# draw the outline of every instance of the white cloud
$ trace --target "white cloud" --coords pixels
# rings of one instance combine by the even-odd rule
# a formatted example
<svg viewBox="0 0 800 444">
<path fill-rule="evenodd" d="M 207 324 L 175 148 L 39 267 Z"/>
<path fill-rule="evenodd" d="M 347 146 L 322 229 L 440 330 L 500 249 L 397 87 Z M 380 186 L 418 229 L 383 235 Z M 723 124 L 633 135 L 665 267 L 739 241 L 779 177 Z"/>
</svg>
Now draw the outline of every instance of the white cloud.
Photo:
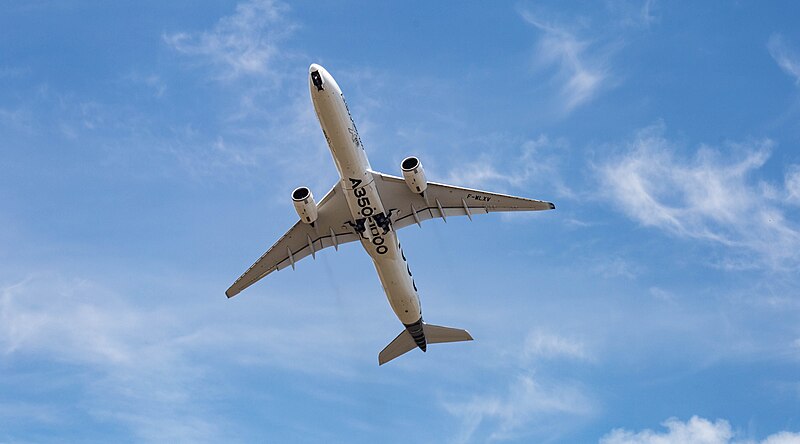
<svg viewBox="0 0 800 444">
<path fill-rule="evenodd" d="M 594 259 L 596 263 L 592 266 L 592 271 L 607 279 L 611 279 L 619 277 L 623 277 L 629 279 L 635 278 L 641 271 L 641 266 L 619 257 L 614 257 L 609 255 L 605 255 L 598 259 Z"/>
<path fill-rule="evenodd" d="M 656 20 L 656 16 L 654 15 L 653 10 L 655 7 L 656 0 L 645 0 L 641 8 L 640 13 L 641 22 L 646 25 L 648 25 L 652 23 Z"/>
<path fill-rule="evenodd" d="M 212 402 L 225 389 L 217 384 L 219 378 L 245 368 L 289 369 L 294 372 L 314 373 L 327 378 L 348 378 L 352 374 L 353 362 L 373 363 L 373 359 L 359 361 L 352 356 L 362 356 L 369 340 L 355 332 L 350 336 L 333 333 L 341 319 L 332 318 L 327 310 L 309 313 L 313 309 L 290 297 L 291 303 L 272 310 L 284 313 L 283 322 L 263 323 L 263 312 L 243 313 L 234 306 L 228 308 L 237 317 L 234 323 L 220 313 L 216 303 L 208 306 L 197 300 L 190 306 L 163 303 L 156 309 L 131 304 L 123 297 L 91 281 L 39 275 L 0 289 L 0 358 L 7 378 L 16 374 L 16 364 L 32 358 L 63 368 L 57 384 L 70 384 L 80 387 L 80 406 L 59 409 L 59 395 L 47 403 L 26 404 L 23 399 L 9 405 L 0 399 L 0 422 L 14 418 L 16 406 L 39 412 L 28 419 L 33 422 L 68 424 L 78 415 L 86 415 L 100 422 L 119 425 L 141 441 L 220 442 L 223 431 L 233 419 L 226 417 Z M 289 329 L 304 323 L 309 325 L 286 334 Z"/>
<path fill-rule="evenodd" d="M 95 417 L 112 417 L 128 425 L 143 440 L 213 441 L 217 431 L 217 422 L 207 420 L 205 408 L 190 409 L 197 397 L 192 393 L 202 379 L 183 357 L 182 335 L 174 319 L 160 311 L 135 309 L 111 293 L 86 280 L 65 281 L 38 276 L 1 289 L 0 296 L 0 352 L 9 364 L 17 357 L 34 356 L 44 357 L 61 365 L 79 366 L 92 374 L 88 393 L 96 393 L 94 400 L 84 407 Z M 81 377 L 75 377 L 71 383 L 85 383 Z"/>
<path fill-rule="evenodd" d="M 262 76 L 270 72 L 274 60 L 280 56 L 279 43 L 295 28 L 284 16 L 286 7 L 279 3 L 271 0 L 252 0 L 238 4 L 233 15 L 220 19 L 212 30 L 200 33 L 191 33 L 181 32 L 163 35 L 164 41 L 178 52 L 203 59 L 219 68 L 221 79 L 233 79 L 246 75 L 257 75 Z"/>
<path fill-rule="evenodd" d="M 135 85 L 143 86 L 148 89 L 155 98 L 162 98 L 167 89 L 167 85 L 159 75 L 154 74 L 145 75 L 135 72 L 125 76 L 124 80 Z"/>
<path fill-rule="evenodd" d="M 669 302 L 674 301 L 675 295 L 671 292 L 661 288 L 653 286 L 648 289 L 649 294 L 654 298 L 661 301 Z"/>
<path fill-rule="evenodd" d="M 654 12 L 657 7 L 655 0 L 605 0 L 605 6 L 614 16 L 618 17 L 619 24 L 625 27 L 648 27 L 659 19 Z"/>
<path fill-rule="evenodd" d="M 454 169 L 450 171 L 447 177 L 446 182 L 465 186 L 480 187 L 493 182 L 516 182 L 515 176 L 508 174 L 503 174 L 499 172 L 488 156 L 482 156 L 478 160 L 468 163 L 459 165 Z"/>
<path fill-rule="evenodd" d="M 163 141 L 163 150 L 173 156 L 184 170 L 196 176 L 211 176 L 235 172 L 238 179 L 246 172 L 259 166 L 259 162 L 266 155 L 262 147 L 241 140 L 234 144 L 229 143 L 224 136 L 218 135 L 215 141 L 209 141 L 192 126 L 174 129 L 175 139 L 171 141 Z"/>
<path fill-rule="evenodd" d="M 551 438 L 575 426 L 576 421 L 592 416 L 597 410 L 596 401 L 579 382 L 557 377 L 553 378 L 534 374 L 531 367 L 540 367 L 546 372 L 545 361 L 568 359 L 576 363 L 592 362 L 593 358 L 583 342 L 542 330 L 530 331 L 523 344 L 499 350 L 501 357 L 491 360 L 496 363 L 512 364 L 503 374 L 498 374 L 491 378 L 476 378 L 482 380 L 495 380 L 504 381 L 498 386 L 493 387 L 480 384 L 482 391 L 465 397 L 463 390 L 445 399 L 442 405 L 446 411 L 461 421 L 461 433 L 454 441 L 461 442 L 486 441 L 512 439 L 523 436 L 547 436 Z M 519 371 L 520 366 L 527 370 Z"/>
<path fill-rule="evenodd" d="M 566 144 L 562 139 L 552 140 L 545 135 L 541 135 L 535 139 L 527 140 L 520 145 L 520 154 L 511 157 L 508 165 L 496 165 L 495 158 L 509 158 L 505 156 L 482 155 L 476 160 L 464 163 L 458 163 L 447 175 L 445 181 L 452 184 L 479 188 L 493 186 L 510 186 L 516 188 L 523 188 L 532 185 L 552 187 L 558 196 L 565 196 L 570 197 L 574 195 L 573 191 L 566 185 L 560 173 L 559 162 L 567 148 Z M 504 147 L 512 145 L 513 141 L 502 140 L 500 144 Z"/>
<path fill-rule="evenodd" d="M 761 444 L 800 444 L 800 433 L 795 433 L 784 431 L 769 436 L 765 439 L 761 441 Z"/>
<path fill-rule="evenodd" d="M 728 422 L 724 420 L 718 420 L 713 423 L 703 418 L 693 416 L 689 421 L 684 423 L 674 417 L 664 421 L 663 426 L 667 428 L 667 432 L 661 433 L 648 429 L 640 432 L 633 432 L 622 429 L 615 429 L 600 439 L 600 444 L 682 444 L 686 443 L 705 444 L 719 444 L 728 443 L 734 435 Z"/>
<path fill-rule="evenodd" d="M 768 41 L 767 46 L 770 54 L 775 61 L 784 72 L 794 78 L 796 84 L 800 85 L 800 56 L 787 46 L 782 36 L 778 34 L 773 34 Z"/>
<path fill-rule="evenodd" d="M 10 109 L 6 109 L 0 108 L 0 125 L 16 130 L 32 134 L 34 125 L 33 118 L 29 110 L 24 108 Z"/>
<path fill-rule="evenodd" d="M 727 420 L 719 419 L 713 422 L 698 416 L 694 416 L 684 423 L 676 418 L 667 419 L 662 425 L 668 430 L 661 433 L 648 429 L 638 432 L 629 431 L 624 429 L 616 429 L 601 438 L 599 442 L 603 444 L 681 444 L 687 443 L 700 444 L 723 444 L 748 443 L 753 444 L 757 442 L 750 440 L 739 440 Z M 783 431 L 772 435 L 759 442 L 761 444 L 800 444 L 800 434 Z"/>
<path fill-rule="evenodd" d="M 572 339 L 540 331 L 530 333 L 526 339 L 523 349 L 523 356 L 527 359 L 550 359 L 562 357 L 583 360 L 589 359 L 588 353 L 583 343 Z"/>
<path fill-rule="evenodd" d="M 14 79 L 21 78 L 30 73 L 31 71 L 30 67 L 24 66 L 12 66 L 7 65 L 3 66 L 0 66 L 0 79 Z"/>
<path fill-rule="evenodd" d="M 780 202 L 770 198 L 769 188 L 750 178 L 768 160 L 773 143 L 769 139 L 726 146 L 732 153 L 723 155 L 718 150 L 702 145 L 691 159 L 681 159 L 672 143 L 663 137 L 663 126 L 654 126 L 640 131 L 622 155 L 598 166 L 602 185 L 602 193 L 632 219 L 644 225 L 662 229 L 676 236 L 703 240 L 729 248 L 735 255 L 727 255 L 720 265 L 733 268 L 744 267 L 767 267 L 773 269 L 795 269 L 800 262 L 800 233 L 796 224 L 786 219 Z"/>
<path fill-rule="evenodd" d="M 445 409 L 451 414 L 462 419 L 461 435 L 457 437 L 457 442 L 469 442 L 474 440 L 474 436 L 483 423 L 492 422 L 491 431 L 487 440 L 509 439 L 516 436 L 534 434 L 543 432 L 556 433 L 560 430 L 554 419 L 564 416 L 588 416 L 594 412 L 594 404 L 578 386 L 564 383 L 550 384 L 540 381 L 531 376 L 523 375 L 510 382 L 505 395 L 478 395 L 464 402 L 448 402 L 444 404 Z"/>
<path fill-rule="evenodd" d="M 286 183 L 274 179 L 270 182 L 288 190 L 297 186 L 297 180 L 302 180 L 324 195 L 334 177 L 307 173 L 323 170 L 331 165 L 330 156 L 303 82 L 308 71 L 299 60 L 307 57 L 283 48 L 282 43 L 290 37 L 297 25 L 287 16 L 288 6 L 274 0 L 251 0 L 239 3 L 232 15 L 222 18 L 210 29 L 200 32 L 177 32 L 163 36 L 164 42 L 174 50 L 211 69 L 198 72 L 199 77 L 224 81 L 219 84 L 225 91 L 223 103 L 213 107 L 210 116 L 216 125 L 210 129 L 186 125 L 173 129 L 174 140 L 164 141 L 165 151 L 174 156 L 192 174 L 220 177 L 240 176 L 258 171 L 267 163 L 270 167 L 270 175 L 283 175 Z M 304 151 L 306 157 L 299 164 L 295 158 L 282 155 L 287 151 Z"/>
<path fill-rule="evenodd" d="M 786 198 L 789 203 L 800 204 L 800 165 L 791 165 L 788 169 L 788 171 L 785 176 L 785 180 Z"/>
<path fill-rule="evenodd" d="M 592 99 L 605 84 L 609 77 L 609 71 L 603 62 L 602 57 L 593 56 L 588 53 L 588 49 L 591 45 L 589 41 L 581 40 L 566 28 L 542 21 L 532 13 L 528 11 L 523 11 L 522 16 L 525 21 L 539 29 L 543 34 L 537 45 L 537 64 L 543 67 L 556 65 L 559 69 L 555 80 L 561 85 L 560 92 L 564 112 L 569 112 Z"/>
</svg>

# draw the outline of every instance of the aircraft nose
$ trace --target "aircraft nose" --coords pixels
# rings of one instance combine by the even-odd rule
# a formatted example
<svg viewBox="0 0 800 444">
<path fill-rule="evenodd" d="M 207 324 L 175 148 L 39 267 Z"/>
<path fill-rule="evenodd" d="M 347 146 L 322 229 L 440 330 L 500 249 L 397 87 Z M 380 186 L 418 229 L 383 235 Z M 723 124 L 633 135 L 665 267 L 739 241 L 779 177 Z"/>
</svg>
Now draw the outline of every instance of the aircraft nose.
<svg viewBox="0 0 800 444">
<path fill-rule="evenodd" d="M 312 63 L 309 68 L 309 73 L 311 73 L 315 71 L 320 71 L 323 69 L 322 66 L 319 65 L 315 63 Z"/>
</svg>

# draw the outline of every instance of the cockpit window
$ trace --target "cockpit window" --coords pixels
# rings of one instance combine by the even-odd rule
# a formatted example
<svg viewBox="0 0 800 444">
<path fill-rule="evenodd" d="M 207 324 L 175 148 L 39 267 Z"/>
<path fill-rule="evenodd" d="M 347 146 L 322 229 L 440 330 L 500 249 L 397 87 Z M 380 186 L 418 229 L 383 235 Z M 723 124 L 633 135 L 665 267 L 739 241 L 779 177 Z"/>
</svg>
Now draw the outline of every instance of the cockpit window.
<svg viewBox="0 0 800 444">
<path fill-rule="evenodd" d="M 323 83 L 322 78 L 318 71 L 313 71 L 311 74 L 312 81 L 313 85 L 317 88 L 318 91 L 323 91 Z"/>
</svg>

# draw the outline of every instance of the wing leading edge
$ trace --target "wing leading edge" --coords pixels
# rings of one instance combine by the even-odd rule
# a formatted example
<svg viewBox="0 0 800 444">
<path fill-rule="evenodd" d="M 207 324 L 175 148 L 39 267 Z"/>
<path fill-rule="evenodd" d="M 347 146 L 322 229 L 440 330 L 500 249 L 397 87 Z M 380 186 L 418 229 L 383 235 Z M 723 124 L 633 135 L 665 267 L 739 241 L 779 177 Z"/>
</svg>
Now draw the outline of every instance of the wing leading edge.
<svg viewBox="0 0 800 444">
<path fill-rule="evenodd" d="M 411 191 L 402 178 L 381 173 L 373 172 L 380 196 L 385 208 L 396 212 L 392 219 L 393 228 L 398 229 L 433 218 L 445 219 L 450 216 L 466 216 L 471 219 L 472 215 L 494 212 L 555 210 L 555 205 L 549 202 L 437 183 L 429 181 L 424 197 Z"/>
<path fill-rule="evenodd" d="M 446 218 L 452 216 L 468 216 L 493 212 L 522 211 L 538 211 L 555 209 L 555 205 L 549 202 L 430 182 L 424 196 L 412 192 L 402 178 L 381 173 L 372 172 L 385 209 L 393 211 L 392 224 L 395 230 L 433 218 Z M 345 223 L 352 219 L 340 183 L 336 184 L 323 198 L 318 205 L 318 217 L 314 226 L 298 221 L 225 292 L 228 297 L 232 297 L 274 271 L 294 266 L 296 262 L 325 248 L 359 240 L 359 236 Z"/>
<path fill-rule="evenodd" d="M 229 299 L 272 272 L 289 267 L 294 268 L 294 264 L 300 260 L 310 255 L 315 258 L 316 252 L 332 246 L 338 249 L 338 245 L 358 240 L 360 238 L 344 223 L 352 219 L 342 190 L 341 183 L 337 183 L 323 198 L 318 205 L 318 218 L 315 222 L 314 226 L 298 221 L 241 276 L 231 286 L 225 293 Z"/>
</svg>

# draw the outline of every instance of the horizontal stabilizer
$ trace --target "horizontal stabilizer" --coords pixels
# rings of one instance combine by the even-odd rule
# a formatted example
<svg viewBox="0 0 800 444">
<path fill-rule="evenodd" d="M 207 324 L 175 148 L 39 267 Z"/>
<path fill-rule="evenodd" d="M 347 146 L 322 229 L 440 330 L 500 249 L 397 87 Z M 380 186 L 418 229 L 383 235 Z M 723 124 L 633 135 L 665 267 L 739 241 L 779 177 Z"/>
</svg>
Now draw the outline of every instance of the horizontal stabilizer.
<svg viewBox="0 0 800 444">
<path fill-rule="evenodd" d="M 474 340 L 467 330 L 428 324 L 424 324 L 424 331 L 426 340 L 428 344 L 437 343 L 458 342 Z"/>
<path fill-rule="evenodd" d="M 417 347 L 415 341 L 407 330 L 403 330 L 398 336 L 379 353 L 379 366 L 400 356 Z"/>
<path fill-rule="evenodd" d="M 472 336 L 466 330 L 423 323 L 424 340 L 427 344 L 468 341 L 473 340 Z M 382 365 L 418 347 L 408 330 L 403 330 L 396 338 L 379 353 L 379 365 Z"/>
</svg>

